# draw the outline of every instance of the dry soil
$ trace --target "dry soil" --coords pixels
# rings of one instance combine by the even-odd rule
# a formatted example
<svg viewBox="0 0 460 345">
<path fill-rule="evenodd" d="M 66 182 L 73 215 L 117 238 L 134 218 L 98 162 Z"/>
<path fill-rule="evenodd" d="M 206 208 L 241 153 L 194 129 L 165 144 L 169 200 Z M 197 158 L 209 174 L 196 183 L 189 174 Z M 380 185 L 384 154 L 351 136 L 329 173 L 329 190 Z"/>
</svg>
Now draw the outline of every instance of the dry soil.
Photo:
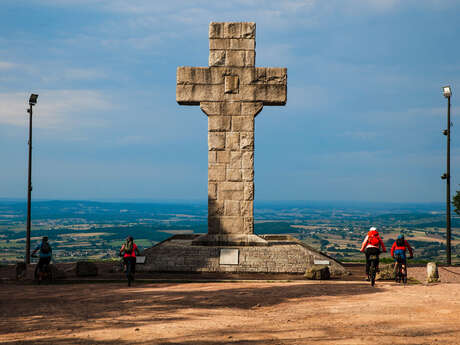
<svg viewBox="0 0 460 345">
<path fill-rule="evenodd" d="M 377 282 L 375 289 L 363 281 L 293 281 L 287 282 L 164 283 L 150 284 L 138 284 L 130 288 L 121 283 L 73 284 L 47 285 L 43 286 L 8 284 L 0 285 L 0 344 L 192 344 L 460 344 L 460 283 L 422 284 L 402 286 L 389 282 Z"/>
</svg>

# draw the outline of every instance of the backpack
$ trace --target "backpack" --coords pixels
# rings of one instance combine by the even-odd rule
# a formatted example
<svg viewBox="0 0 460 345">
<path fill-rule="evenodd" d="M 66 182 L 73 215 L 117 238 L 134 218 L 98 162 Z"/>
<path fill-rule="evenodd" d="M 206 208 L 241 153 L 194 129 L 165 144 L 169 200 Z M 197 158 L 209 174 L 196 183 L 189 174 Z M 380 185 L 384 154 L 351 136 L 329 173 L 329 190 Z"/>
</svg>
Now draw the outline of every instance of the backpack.
<svg viewBox="0 0 460 345">
<path fill-rule="evenodd" d="M 404 239 L 401 238 L 396 240 L 396 245 L 399 247 L 405 247 L 405 243 Z"/>
<path fill-rule="evenodd" d="M 51 252 L 51 248 L 48 242 L 43 242 L 41 245 L 40 251 L 44 254 L 47 254 Z"/>
<path fill-rule="evenodd" d="M 368 234 L 368 242 L 370 245 L 378 247 L 379 246 L 380 240 L 379 235 L 377 231 L 370 231 Z"/>
<path fill-rule="evenodd" d="M 129 255 L 131 255 L 133 251 L 133 241 L 127 241 L 125 244 L 124 252 Z"/>
</svg>

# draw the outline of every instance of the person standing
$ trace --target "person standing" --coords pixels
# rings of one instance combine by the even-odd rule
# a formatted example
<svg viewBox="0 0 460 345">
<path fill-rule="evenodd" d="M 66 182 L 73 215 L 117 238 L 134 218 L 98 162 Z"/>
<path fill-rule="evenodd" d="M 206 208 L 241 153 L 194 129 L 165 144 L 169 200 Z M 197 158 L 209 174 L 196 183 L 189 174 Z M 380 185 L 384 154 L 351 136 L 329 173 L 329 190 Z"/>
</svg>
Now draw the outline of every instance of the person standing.
<svg viewBox="0 0 460 345">
<path fill-rule="evenodd" d="M 125 243 L 122 246 L 120 250 L 120 255 L 122 255 L 123 259 L 126 269 L 126 273 L 128 281 L 128 286 L 130 286 L 132 281 L 134 281 L 135 270 L 136 264 L 136 254 L 138 255 L 140 254 L 137 245 L 135 244 L 132 236 L 128 236 Z"/>
</svg>

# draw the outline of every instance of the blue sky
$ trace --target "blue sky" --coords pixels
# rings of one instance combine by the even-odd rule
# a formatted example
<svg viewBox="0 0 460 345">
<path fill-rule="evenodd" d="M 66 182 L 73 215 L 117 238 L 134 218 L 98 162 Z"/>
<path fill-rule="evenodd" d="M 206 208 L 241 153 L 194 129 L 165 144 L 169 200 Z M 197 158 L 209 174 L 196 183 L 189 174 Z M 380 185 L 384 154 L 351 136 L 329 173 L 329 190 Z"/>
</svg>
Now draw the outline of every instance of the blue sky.
<svg viewBox="0 0 460 345">
<path fill-rule="evenodd" d="M 210 21 L 256 21 L 256 66 L 288 67 L 288 104 L 284 107 L 265 107 L 256 120 L 255 184 L 257 200 L 334 200 L 408 202 L 445 201 L 445 183 L 439 178 L 445 170 L 445 138 L 440 131 L 446 127 L 446 102 L 441 93 L 441 86 L 451 84 L 453 88 L 452 107 L 452 190 L 460 189 L 460 135 L 457 129 L 457 87 L 460 83 L 460 1 L 444 0 L 339 0 L 239 1 L 59 0 L 0 0 L 0 198 L 26 198 L 27 119 L 25 110 L 29 94 L 36 91 L 40 95 L 34 114 L 33 197 L 50 199 L 148 199 L 152 200 L 207 199 L 207 118 L 197 107 L 179 106 L 175 101 L 176 66 L 208 66 L 208 26 Z"/>
</svg>

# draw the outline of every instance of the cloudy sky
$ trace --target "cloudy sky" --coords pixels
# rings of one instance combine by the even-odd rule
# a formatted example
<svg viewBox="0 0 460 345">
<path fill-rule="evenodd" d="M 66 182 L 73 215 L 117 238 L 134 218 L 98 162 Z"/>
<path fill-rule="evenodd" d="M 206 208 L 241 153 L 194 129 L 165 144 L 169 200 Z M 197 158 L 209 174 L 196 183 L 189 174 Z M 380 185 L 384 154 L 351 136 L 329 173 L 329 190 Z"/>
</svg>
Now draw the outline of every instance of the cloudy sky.
<svg viewBox="0 0 460 345">
<path fill-rule="evenodd" d="M 446 101 L 441 94 L 441 85 L 453 85 L 452 179 L 453 191 L 460 188 L 460 130 L 458 98 L 460 94 L 460 1 L 444 0 L 241 0 L 237 1 L 69 0 L 0 0 L 0 198 L 25 198 L 27 178 L 27 115 L 25 111 L 29 94 L 34 91 L 40 95 L 34 112 L 33 197 L 48 199 L 162 200 L 195 199 L 205 200 L 207 196 L 207 117 L 196 107 L 179 106 L 175 101 L 176 66 L 208 66 L 208 24 L 212 21 L 253 21 L 257 23 L 257 66 L 288 67 L 288 104 L 284 107 L 266 107 L 256 119 L 255 183 L 257 200 L 330 200 L 424 202 L 444 201 L 446 184 L 439 178 L 445 170 L 445 137 L 440 133 L 446 126 Z"/>
</svg>

